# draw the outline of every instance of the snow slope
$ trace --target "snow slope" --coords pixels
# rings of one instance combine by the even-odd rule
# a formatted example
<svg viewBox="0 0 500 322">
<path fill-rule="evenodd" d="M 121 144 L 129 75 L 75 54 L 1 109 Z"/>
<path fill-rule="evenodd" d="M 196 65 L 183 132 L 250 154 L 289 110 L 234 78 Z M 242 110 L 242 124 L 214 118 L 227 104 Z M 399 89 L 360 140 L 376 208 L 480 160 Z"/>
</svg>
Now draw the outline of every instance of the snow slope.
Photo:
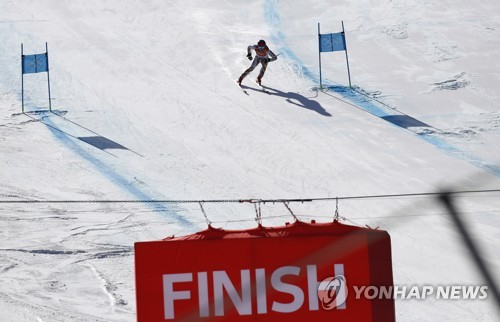
<svg viewBox="0 0 500 322">
<path fill-rule="evenodd" d="M 19 1 L 3 0 L 0 23 L 3 44 L 0 57 L 0 200 L 174 200 L 318 198 L 432 192 L 444 188 L 460 190 L 500 189 L 500 116 L 497 89 L 499 84 L 500 4 L 492 0 L 480 2 L 403 0 L 399 1 L 273 1 L 116 1 Z M 135 321 L 133 242 L 195 232 L 207 226 L 198 204 L 109 203 L 3 203 L 0 212 L 0 311 L 4 321 Z M 443 207 L 433 197 L 341 200 L 338 212 L 349 222 L 389 230 L 393 243 L 394 280 L 397 285 L 482 284 Z M 492 301 L 449 301 L 428 299 L 396 302 L 397 321 L 499 321 Z M 460 194 L 457 201 L 499 280 L 500 259 L 496 248 L 500 239 L 500 193 Z M 245 48 L 263 37 L 280 58 L 269 66 L 264 82 L 271 94 L 262 93 L 250 79 L 257 76 L 256 70 L 244 82 L 249 95 L 242 94 L 233 81 L 249 66 Z M 344 53 L 323 54 L 323 74 L 328 91 L 318 92 L 317 22 L 324 33 L 340 31 L 342 19 L 345 24 L 354 90 L 348 89 Z M 203 206 L 213 225 L 230 229 L 254 227 L 255 210 L 251 204 L 208 203 Z M 27 115 L 21 114 L 20 43 L 26 54 L 43 52 L 48 41 L 53 113 L 47 113 L 46 74 L 25 75 Z M 292 204 L 294 212 L 305 219 L 330 220 L 335 212 L 335 202 Z M 292 219 L 283 204 L 267 204 L 263 206 L 264 225 L 280 225 Z"/>
</svg>

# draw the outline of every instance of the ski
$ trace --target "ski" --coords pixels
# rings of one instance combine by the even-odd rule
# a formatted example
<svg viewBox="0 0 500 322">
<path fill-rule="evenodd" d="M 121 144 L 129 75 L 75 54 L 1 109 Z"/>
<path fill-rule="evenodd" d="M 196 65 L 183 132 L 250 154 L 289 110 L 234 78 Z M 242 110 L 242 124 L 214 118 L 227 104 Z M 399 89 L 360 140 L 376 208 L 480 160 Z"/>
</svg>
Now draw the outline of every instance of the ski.
<svg viewBox="0 0 500 322">
<path fill-rule="evenodd" d="M 236 84 L 244 94 L 249 95 L 249 94 L 238 82 L 237 80 L 236 83 Z"/>
<path fill-rule="evenodd" d="M 253 80 L 250 80 L 257 85 L 264 93 L 271 94 L 268 90 L 257 82 Z"/>
</svg>

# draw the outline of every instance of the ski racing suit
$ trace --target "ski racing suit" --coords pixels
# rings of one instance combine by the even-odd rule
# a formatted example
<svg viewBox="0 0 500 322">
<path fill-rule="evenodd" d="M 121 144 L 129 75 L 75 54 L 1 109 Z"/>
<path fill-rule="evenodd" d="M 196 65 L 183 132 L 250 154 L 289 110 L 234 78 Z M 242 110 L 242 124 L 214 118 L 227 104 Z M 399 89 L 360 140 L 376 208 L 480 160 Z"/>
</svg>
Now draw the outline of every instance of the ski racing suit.
<svg viewBox="0 0 500 322">
<path fill-rule="evenodd" d="M 255 45 L 249 45 L 247 50 L 249 57 L 251 54 L 251 50 L 255 51 L 256 55 L 252 62 L 251 66 L 240 76 L 239 81 L 240 82 L 251 72 L 256 68 L 260 62 L 262 66 L 260 72 L 257 78 L 257 82 L 261 83 L 260 82 L 267 68 L 268 62 L 277 60 L 277 56 L 266 46 L 262 49 Z"/>
</svg>

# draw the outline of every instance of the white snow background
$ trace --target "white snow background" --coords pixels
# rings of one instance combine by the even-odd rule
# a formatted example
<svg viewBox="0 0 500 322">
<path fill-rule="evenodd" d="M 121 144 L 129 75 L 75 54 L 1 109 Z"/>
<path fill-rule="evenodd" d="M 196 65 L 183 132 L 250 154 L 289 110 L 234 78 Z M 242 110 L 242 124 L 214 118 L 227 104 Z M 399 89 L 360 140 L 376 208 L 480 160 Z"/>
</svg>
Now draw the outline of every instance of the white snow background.
<svg viewBox="0 0 500 322">
<path fill-rule="evenodd" d="M 91 0 L 0 0 L 0 321 L 135 321 L 134 243 L 200 231 L 207 226 L 198 203 L 9 203 L 4 201 L 122 200 L 216 200 L 302 198 L 327 198 L 436 192 L 442 190 L 487 190 L 500 188 L 500 3 L 496 0 L 472 1 L 384 0 L 360 1 L 294 0 L 229 1 Z M 386 229 L 391 236 L 395 285 L 484 285 L 447 212 L 434 196 L 340 199 L 338 211 L 345 223 Z M 457 194 L 455 200 L 495 277 L 500 281 L 500 192 Z M 491 296 L 486 300 L 397 300 L 396 307 L 397 321 L 500 321 Z M 215 228 L 238 229 L 255 227 L 255 209 L 251 203 L 204 203 L 205 212 Z M 234 82 L 249 65 L 245 48 L 263 38 L 280 59 L 270 64 L 263 81 L 271 94 L 264 93 L 254 84 L 257 69 L 244 82 L 249 95 L 245 95 Z M 322 53 L 324 83 L 329 89 L 319 93 L 317 23 L 323 33 L 340 32 L 344 20 L 354 90 L 349 90 L 344 52 Z M 26 115 L 21 113 L 21 42 L 26 54 L 44 53 L 48 41 L 53 114 L 48 112 L 46 73 L 24 75 Z M 309 203 L 290 203 L 291 210 L 302 220 L 331 221 L 336 209 L 334 200 Z M 294 220 L 282 203 L 267 203 L 261 208 L 265 226 L 280 225 Z"/>
</svg>

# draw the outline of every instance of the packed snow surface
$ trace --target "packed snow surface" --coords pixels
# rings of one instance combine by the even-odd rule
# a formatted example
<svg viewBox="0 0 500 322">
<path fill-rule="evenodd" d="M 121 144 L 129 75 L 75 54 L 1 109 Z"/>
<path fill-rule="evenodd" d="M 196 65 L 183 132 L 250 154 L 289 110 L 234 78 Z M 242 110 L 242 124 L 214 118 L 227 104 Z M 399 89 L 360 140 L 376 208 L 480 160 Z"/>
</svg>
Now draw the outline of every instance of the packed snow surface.
<svg viewBox="0 0 500 322">
<path fill-rule="evenodd" d="M 206 228 L 206 221 L 198 203 L 44 202 L 39 201 L 88 201 L 288 199 L 332 198 L 321 202 L 289 203 L 292 210 L 302 220 L 331 221 L 337 208 L 334 198 L 339 197 L 338 214 L 346 223 L 385 229 L 391 234 L 395 285 L 485 285 L 444 208 L 433 195 L 354 199 L 341 199 L 345 197 L 429 193 L 443 190 L 500 190 L 500 1 L 330 1 L 322 0 L 200 1 L 2 0 L 0 15 L 0 202 L 0 310 L 3 321 L 135 321 L 134 242 L 187 234 Z M 500 192 L 455 194 L 454 199 L 496 279 L 500 281 Z M 500 321 L 491 296 L 486 300 L 396 300 L 397 321 Z M 236 229 L 256 227 L 253 203 L 203 203 L 206 216 L 216 228 Z M 258 69 L 242 82 L 247 95 L 234 82 L 250 63 L 246 57 L 246 47 L 264 38 L 279 58 L 270 64 L 262 83 L 270 93 L 264 93 L 254 82 Z M 321 33 L 340 32 L 344 21 L 352 85 L 350 89 L 344 52 L 322 53 L 323 91 L 319 91 L 317 27 L 320 22 Z M 51 102 L 52 113 L 48 112 L 47 73 L 24 74 L 24 115 L 21 111 L 21 42 L 25 54 L 45 53 L 45 41 L 49 50 Z M 282 203 L 262 204 L 263 225 L 281 225 L 294 219 Z"/>
</svg>

